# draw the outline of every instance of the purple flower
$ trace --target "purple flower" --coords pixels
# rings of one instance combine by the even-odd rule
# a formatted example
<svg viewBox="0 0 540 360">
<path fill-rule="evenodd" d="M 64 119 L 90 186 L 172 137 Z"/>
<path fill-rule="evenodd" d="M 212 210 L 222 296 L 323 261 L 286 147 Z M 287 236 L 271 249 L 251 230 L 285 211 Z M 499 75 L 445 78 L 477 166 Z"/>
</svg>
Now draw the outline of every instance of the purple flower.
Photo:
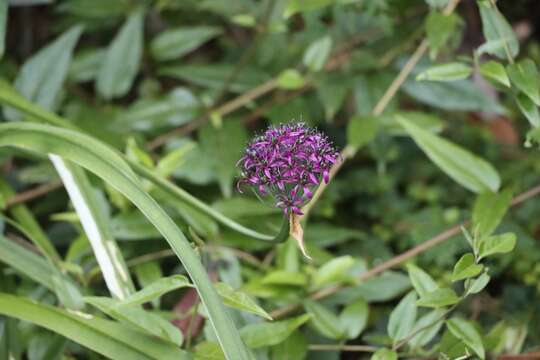
<svg viewBox="0 0 540 360">
<path fill-rule="evenodd" d="M 323 181 L 328 184 L 330 167 L 337 161 L 339 154 L 325 135 L 303 123 L 285 124 L 278 127 L 270 127 L 261 135 L 254 138 L 248 145 L 244 155 L 237 164 L 241 169 L 242 175 L 238 183 L 240 193 L 242 185 L 249 185 L 261 196 L 272 196 L 275 202 L 275 206 L 281 208 L 287 214 L 295 213 L 302 216 L 300 208 L 312 198 L 314 189 Z"/>
</svg>

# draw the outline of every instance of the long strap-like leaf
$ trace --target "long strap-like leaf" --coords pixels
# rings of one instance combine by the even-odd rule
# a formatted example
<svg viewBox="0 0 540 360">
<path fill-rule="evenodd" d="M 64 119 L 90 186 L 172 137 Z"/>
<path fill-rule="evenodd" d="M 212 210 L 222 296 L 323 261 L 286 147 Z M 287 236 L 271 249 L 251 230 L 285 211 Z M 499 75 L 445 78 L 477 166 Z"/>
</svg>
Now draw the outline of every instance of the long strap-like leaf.
<svg viewBox="0 0 540 360">
<path fill-rule="evenodd" d="M 13 146 L 42 153 L 52 153 L 74 162 L 94 173 L 115 188 L 134 203 L 141 211 L 156 227 L 169 243 L 191 277 L 208 312 L 210 321 L 214 328 L 218 339 L 228 360 L 240 360 L 249 359 L 249 354 L 236 329 L 211 283 L 205 270 L 185 237 L 172 220 L 153 198 L 144 191 L 136 176 L 125 161 L 113 150 L 93 138 L 74 131 L 44 125 L 28 123 L 10 123 L 0 125 L 0 146 Z"/>
</svg>

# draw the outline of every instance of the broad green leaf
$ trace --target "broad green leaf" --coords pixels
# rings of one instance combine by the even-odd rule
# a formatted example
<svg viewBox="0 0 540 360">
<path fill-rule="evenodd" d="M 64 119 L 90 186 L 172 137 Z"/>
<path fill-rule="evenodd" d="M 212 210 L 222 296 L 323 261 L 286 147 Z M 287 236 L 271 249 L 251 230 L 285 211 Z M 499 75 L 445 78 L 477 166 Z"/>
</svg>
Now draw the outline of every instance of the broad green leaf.
<svg viewBox="0 0 540 360">
<path fill-rule="evenodd" d="M 473 231 L 480 237 L 488 236 L 492 234 L 500 223 L 509 208 L 512 198 L 512 193 L 508 188 L 498 193 L 489 192 L 484 192 L 478 195 L 474 203 L 472 217 Z"/>
<path fill-rule="evenodd" d="M 462 63 L 452 62 L 454 63 L 449 63 L 437 65 L 431 67 L 423 71 L 417 75 L 416 80 L 419 81 L 427 80 L 432 81 L 452 81 L 464 79 L 469 77 L 472 73 L 472 68 L 468 65 Z"/>
<path fill-rule="evenodd" d="M 249 348 L 257 348 L 279 344 L 286 339 L 298 328 L 311 319 L 311 315 L 305 314 L 300 316 L 286 320 L 280 321 L 257 323 L 247 325 L 240 330 L 241 337 Z"/>
<path fill-rule="evenodd" d="M 411 288 L 411 284 L 408 277 L 402 273 L 391 271 L 387 271 L 379 276 L 370 279 L 356 286 L 341 290 L 335 297 L 340 303 L 347 304 L 360 298 L 364 299 L 368 302 L 384 302 L 395 298 L 402 294 Z"/>
<path fill-rule="evenodd" d="M 195 346 L 194 353 L 194 360 L 226 360 L 225 356 L 218 343 L 208 341 L 204 341 L 199 343 Z"/>
<path fill-rule="evenodd" d="M 356 116 L 349 120 L 347 127 L 347 139 L 348 145 L 352 146 L 356 149 L 359 149 L 372 141 L 376 137 L 379 126 L 379 118 L 374 116 Z"/>
<path fill-rule="evenodd" d="M 483 111 L 500 114 L 504 114 L 505 110 L 498 102 L 480 90 L 471 79 L 448 82 L 415 81 L 414 79 L 410 79 L 403 84 L 403 90 L 410 96 L 420 102 L 440 109 L 452 111 Z M 412 71 L 416 74 L 419 72 Z"/>
<path fill-rule="evenodd" d="M 457 281 L 469 278 L 474 277 L 480 273 L 483 269 L 483 264 L 476 264 L 474 256 L 472 253 L 467 253 L 462 256 L 455 265 L 452 275 L 452 281 Z"/>
<path fill-rule="evenodd" d="M 306 285 L 308 281 L 307 277 L 304 273 L 298 272 L 294 272 L 282 270 L 277 270 L 269 273 L 261 280 L 262 284 L 273 285 L 280 285 L 299 286 L 301 287 Z"/>
<path fill-rule="evenodd" d="M 480 73 L 485 77 L 503 85 L 510 88 L 510 80 L 503 65 L 497 61 L 491 60 L 480 64 L 479 69 Z"/>
<path fill-rule="evenodd" d="M 194 64 L 192 65 L 173 65 L 164 67 L 159 69 L 159 74 L 179 79 L 201 86 L 219 90 L 223 88 L 226 84 L 231 92 L 239 93 L 247 91 L 269 80 L 269 76 L 259 69 L 247 68 L 242 68 L 242 75 L 229 82 L 229 76 L 234 70 L 234 66 L 230 64 L 216 64 L 210 65 Z"/>
<path fill-rule="evenodd" d="M 460 147 L 445 139 L 431 133 L 419 127 L 402 116 L 396 118 L 408 132 L 418 145 L 434 163 L 440 167 L 443 171 L 457 182 L 466 188 L 474 192 L 480 192 L 488 190 L 497 191 L 500 185 L 500 178 L 493 166 L 481 158 Z"/>
<path fill-rule="evenodd" d="M 263 309 L 247 294 L 238 290 L 233 289 L 231 286 L 225 283 L 218 283 L 214 285 L 218 293 L 221 297 L 225 305 L 243 311 L 247 312 L 252 313 L 265 318 L 269 320 L 272 320 L 271 316 Z"/>
<path fill-rule="evenodd" d="M 139 307 L 129 307 L 121 306 L 120 302 L 111 298 L 103 297 L 84 297 L 85 302 L 99 309 L 100 311 L 117 320 L 140 331 L 148 333 L 178 346 L 181 346 L 183 342 L 183 337 L 179 328 L 175 327 L 172 323 L 156 314 L 146 311 Z"/>
<path fill-rule="evenodd" d="M 142 186 L 133 172 L 125 161 L 116 152 L 100 142 L 92 138 L 74 131 L 36 124 L 0 124 L 0 145 L 22 147 L 42 154 L 51 153 L 59 155 L 84 167 L 102 178 L 134 203 L 160 231 L 183 264 L 195 284 L 203 302 L 207 309 L 218 338 L 229 359 L 248 359 L 247 351 L 239 339 L 237 331 L 232 324 L 227 314 L 205 271 L 187 240 L 167 214 L 163 210 L 149 195 L 142 190 Z"/>
<path fill-rule="evenodd" d="M 524 93 L 520 93 L 516 95 L 515 99 L 518 106 L 523 115 L 525 116 L 531 125 L 535 128 L 540 127 L 540 114 L 537 105 L 528 97 Z"/>
<path fill-rule="evenodd" d="M 490 276 L 485 272 L 477 278 L 472 280 L 471 280 L 470 284 L 467 289 L 467 294 L 475 294 L 480 292 L 486 287 L 490 280 Z"/>
<path fill-rule="evenodd" d="M 488 256 L 499 253 L 506 253 L 511 252 L 514 248 L 516 244 L 516 235 L 513 233 L 504 233 L 506 234 L 496 235 L 491 236 L 482 239 L 479 248 L 479 258 L 481 259 Z"/>
<path fill-rule="evenodd" d="M 435 58 L 439 50 L 445 46 L 455 29 L 459 19 L 456 14 L 445 15 L 438 11 L 431 11 L 426 20 L 425 26 L 427 38 L 430 50 L 430 58 Z"/>
<path fill-rule="evenodd" d="M 407 268 L 411 282 L 416 291 L 420 297 L 422 297 L 438 288 L 438 286 L 431 276 L 415 265 L 411 263 L 407 264 Z"/>
<path fill-rule="evenodd" d="M 3 56 L 5 48 L 5 42 L 7 23 L 8 2 L 9 1 L 5 0 L 0 2 L 0 59 Z"/>
<path fill-rule="evenodd" d="M 222 127 L 218 129 L 211 124 L 208 124 L 201 129 L 199 133 L 201 147 L 203 151 L 207 156 L 218 176 L 219 183 L 223 194 L 227 197 L 232 196 L 233 181 L 236 174 L 236 162 L 241 158 L 247 139 L 247 135 L 243 126 L 237 121 L 229 121 L 224 123 Z"/>
<path fill-rule="evenodd" d="M 322 335 L 328 338 L 333 339 L 339 339 L 343 337 L 344 333 L 343 329 L 340 326 L 339 318 L 330 310 L 328 308 L 321 304 L 311 300 L 304 300 L 304 306 L 307 312 L 312 316 L 311 323 L 316 330 Z"/>
<path fill-rule="evenodd" d="M 392 350 L 384 348 L 380 348 L 372 355 L 370 359 L 373 360 L 397 360 L 398 356 L 396 352 Z"/>
<path fill-rule="evenodd" d="M 510 56 L 513 58 L 519 53 L 519 43 L 515 35 L 511 26 L 495 6 L 488 0 L 481 0 L 477 2 L 479 7 L 483 28 L 483 33 L 487 42 L 478 49 L 479 54 L 485 52 L 505 60 Z"/>
<path fill-rule="evenodd" d="M 347 305 L 339 315 L 340 327 L 345 332 L 347 339 L 354 339 L 358 337 L 362 332 L 365 328 L 367 324 L 369 313 L 369 307 L 366 301 L 362 299 L 359 299 Z"/>
<path fill-rule="evenodd" d="M 441 328 L 444 323 L 444 319 L 443 316 L 446 310 L 442 309 L 435 309 L 421 317 L 415 324 L 412 330 L 413 333 L 421 329 L 426 328 L 420 331 L 413 337 L 409 340 L 408 344 L 412 349 L 423 346 L 429 343 L 437 334 Z"/>
<path fill-rule="evenodd" d="M 388 334 L 393 341 L 395 343 L 407 337 L 411 332 L 416 319 L 417 305 L 416 306 L 417 297 L 416 292 L 412 291 L 402 299 L 390 314 L 387 330 Z"/>
<path fill-rule="evenodd" d="M 329 261 L 324 264 L 314 273 L 312 281 L 315 287 L 320 287 L 332 283 L 338 282 L 342 280 L 347 278 L 347 273 L 350 268 L 354 265 L 354 260 L 351 256 L 347 255 L 345 256 L 337 257 Z"/>
<path fill-rule="evenodd" d="M 47 109 L 54 109 L 58 100 L 59 93 L 62 87 L 68 71 L 72 56 L 72 52 L 83 30 L 82 26 L 76 26 L 71 28 L 60 36 L 54 41 L 45 47 L 41 49 L 26 61 L 22 66 L 14 82 L 14 87 L 23 96 L 27 99 Z M 10 108 L 4 107 L 4 115 L 9 120 L 21 120 L 21 114 L 17 111 Z"/>
<path fill-rule="evenodd" d="M 278 85 L 281 89 L 291 90 L 298 89 L 304 86 L 306 82 L 303 76 L 298 70 L 294 69 L 286 69 L 280 73 L 277 79 Z"/>
<path fill-rule="evenodd" d="M 452 305 L 458 302 L 460 299 L 452 289 L 448 288 L 440 288 L 426 294 L 420 298 L 417 302 L 418 306 L 438 308 L 438 307 L 442 307 Z"/>
<path fill-rule="evenodd" d="M 83 82 L 95 80 L 98 74 L 99 68 L 105 57 L 106 51 L 107 50 L 99 48 L 97 49 L 90 49 L 79 52 L 75 54 L 69 68 L 68 75 L 68 80 L 75 82 Z"/>
<path fill-rule="evenodd" d="M 157 60 L 163 61 L 178 58 L 194 50 L 203 44 L 221 33 L 221 29 L 216 27 L 204 26 L 197 26 L 193 27 L 184 27 L 169 29 L 157 35 L 150 43 L 150 49 L 153 57 Z"/>
<path fill-rule="evenodd" d="M 485 357 L 485 353 L 483 345 L 481 336 L 480 335 L 472 324 L 466 320 L 459 318 L 454 318 L 447 321 L 446 323 L 449 330 L 453 335 L 462 341 L 482 359 L 486 358 Z"/>
<path fill-rule="evenodd" d="M 108 100 L 125 95 L 129 91 L 138 72 L 142 54 L 143 38 L 144 12 L 139 9 L 130 15 L 109 46 L 98 73 L 96 84 L 96 90 L 102 97 Z"/>
<path fill-rule="evenodd" d="M 316 72 L 322 70 L 330 54 L 332 47 L 332 40 L 330 36 L 325 36 L 319 39 L 318 39 L 311 44 L 306 50 L 303 57 L 303 62 L 306 67 L 312 71 Z"/>
<path fill-rule="evenodd" d="M 272 347 L 271 354 L 272 354 L 271 359 L 290 360 L 294 360 L 305 359 L 308 351 L 308 342 L 302 331 L 296 330 L 286 339 L 282 342 Z"/>
<path fill-rule="evenodd" d="M 533 60 L 527 58 L 516 63 L 507 65 L 507 72 L 512 84 L 527 96 L 538 106 L 540 106 L 540 85 L 539 74 L 536 65 Z"/>
<path fill-rule="evenodd" d="M 142 304 L 160 297 L 166 293 L 180 288 L 192 286 L 187 278 L 182 275 L 174 275 L 169 277 L 164 277 L 146 286 L 142 289 L 130 295 L 118 303 L 118 306 L 129 306 Z"/>
<path fill-rule="evenodd" d="M 415 111 L 400 111 L 400 112 L 385 114 L 381 115 L 378 119 L 385 132 L 393 136 L 407 136 L 408 134 L 401 124 L 396 121 L 396 116 L 404 117 L 418 126 L 428 131 L 435 133 L 440 133 L 444 128 L 444 122 L 439 117 L 434 114 Z"/>
<path fill-rule="evenodd" d="M 303 12 L 317 10 L 325 7 L 335 2 L 335 0 L 291 0 L 287 2 L 286 7 L 284 11 L 284 17 L 287 18 L 299 12 Z"/>
<path fill-rule="evenodd" d="M 200 112 L 201 105 L 198 99 L 187 88 L 177 87 L 172 90 L 164 97 L 148 99 L 144 98 L 139 100 L 117 116 L 111 126 L 114 129 L 118 129 L 118 131 L 127 132 L 131 130 L 146 131 L 151 131 L 172 126 L 180 126 L 194 119 Z"/>
<path fill-rule="evenodd" d="M 6 294 L 0 294 L 0 313 L 11 317 L 30 322 L 55 332 L 100 354 L 113 359 L 162 359 L 172 360 L 189 359 L 187 354 L 176 346 L 152 336 L 144 334 L 112 321 L 105 320 L 91 315 L 79 312 L 69 312 L 47 305 L 38 304 L 31 300 Z"/>
</svg>

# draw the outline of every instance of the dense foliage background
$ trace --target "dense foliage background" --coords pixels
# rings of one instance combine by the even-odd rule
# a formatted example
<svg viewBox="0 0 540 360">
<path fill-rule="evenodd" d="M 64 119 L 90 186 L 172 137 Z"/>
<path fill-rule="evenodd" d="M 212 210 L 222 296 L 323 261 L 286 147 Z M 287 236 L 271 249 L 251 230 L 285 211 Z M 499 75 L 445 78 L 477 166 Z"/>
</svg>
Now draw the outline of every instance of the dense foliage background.
<svg viewBox="0 0 540 360">
<path fill-rule="evenodd" d="M 142 193 L 152 196 L 185 234 L 207 272 L 254 359 L 339 359 L 415 357 L 460 358 L 506 356 L 537 351 L 540 346 L 540 226 L 538 141 L 540 134 L 537 20 L 540 10 L 537 1 L 449 0 L 147 0 L 1 0 L 0 5 L 0 101 L 3 105 L 0 129 L 1 192 L 0 281 L 0 359 L 94 359 L 104 356 L 121 359 L 210 359 L 243 359 L 220 336 L 219 308 L 200 305 L 194 286 L 205 294 L 203 279 L 190 272 L 190 248 L 170 247 L 161 235 L 168 224 Z M 267 126 L 301 120 L 325 132 L 342 152 L 343 163 L 333 180 L 309 203 L 303 222 L 306 246 L 312 260 L 303 257 L 293 239 L 278 245 L 263 240 L 279 231 L 282 211 L 235 189 L 239 173 L 236 164 L 250 138 Z M 207 319 L 216 315 L 216 331 Z"/>
</svg>

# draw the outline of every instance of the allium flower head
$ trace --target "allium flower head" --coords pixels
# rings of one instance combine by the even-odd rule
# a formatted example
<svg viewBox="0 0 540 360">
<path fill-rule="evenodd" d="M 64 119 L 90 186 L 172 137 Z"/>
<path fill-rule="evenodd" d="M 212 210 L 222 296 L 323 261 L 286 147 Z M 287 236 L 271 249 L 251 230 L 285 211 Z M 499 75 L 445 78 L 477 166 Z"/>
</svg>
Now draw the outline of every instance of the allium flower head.
<svg viewBox="0 0 540 360">
<path fill-rule="evenodd" d="M 260 196 L 272 196 L 275 201 L 275 206 L 284 210 L 285 214 L 302 214 L 300 208 L 312 198 L 314 189 L 323 181 L 328 184 L 330 167 L 337 161 L 339 154 L 325 135 L 315 129 L 309 127 L 302 123 L 286 124 L 277 127 L 269 127 L 263 134 L 256 137 L 248 145 L 244 155 L 237 164 L 241 168 L 242 176 L 238 183 L 239 192 L 244 184 L 251 185 Z"/>
</svg>

